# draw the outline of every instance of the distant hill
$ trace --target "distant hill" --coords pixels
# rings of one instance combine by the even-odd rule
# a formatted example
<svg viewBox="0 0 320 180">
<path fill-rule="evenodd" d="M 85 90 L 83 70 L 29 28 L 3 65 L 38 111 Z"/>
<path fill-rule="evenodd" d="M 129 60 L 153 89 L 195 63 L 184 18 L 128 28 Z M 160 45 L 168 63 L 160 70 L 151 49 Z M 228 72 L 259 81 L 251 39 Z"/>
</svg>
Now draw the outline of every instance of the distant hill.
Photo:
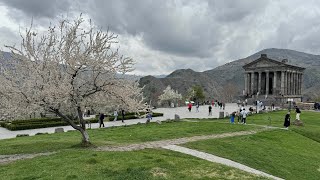
<svg viewBox="0 0 320 180">
<path fill-rule="evenodd" d="M 153 101 L 157 101 L 157 98 L 168 85 L 177 90 L 184 95 L 189 87 L 193 85 L 198 85 L 202 86 L 207 97 L 211 97 L 219 99 L 219 97 L 224 90 L 223 88 L 227 84 L 232 84 L 237 89 L 239 96 L 244 88 L 244 70 L 242 66 L 259 58 L 262 54 L 266 54 L 269 58 L 280 61 L 283 59 L 288 59 L 288 64 L 296 65 L 305 68 L 303 79 L 303 91 L 305 99 L 311 98 L 318 94 L 320 90 L 316 87 L 320 87 L 320 56 L 286 49 L 278 49 L 272 48 L 270 49 L 265 49 L 245 58 L 233 61 L 208 71 L 200 72 L 196 72 L 190 69 L 184 69 L 176 70 L 166 77 L 160 79 L 151 76 L 147 76 L 140 79 L 140 85 L 145 86 L 144 93 L 148 99 L 152 99 Z"/>
</svg>

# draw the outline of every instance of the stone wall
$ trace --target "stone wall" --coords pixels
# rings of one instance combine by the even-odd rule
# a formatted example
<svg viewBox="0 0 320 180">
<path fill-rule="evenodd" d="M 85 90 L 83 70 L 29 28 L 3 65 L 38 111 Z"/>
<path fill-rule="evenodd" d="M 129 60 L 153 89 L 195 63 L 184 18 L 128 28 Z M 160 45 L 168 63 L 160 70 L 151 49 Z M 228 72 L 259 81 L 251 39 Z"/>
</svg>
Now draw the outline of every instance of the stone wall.
<svg viewBox="0 0 320 180">
<path fill-rule="evenodd" d="M 297 102 L 296 104 L 300 109 L 305 110 L 314 110 L 314 103 L 307 103 Z"/>
</svg>

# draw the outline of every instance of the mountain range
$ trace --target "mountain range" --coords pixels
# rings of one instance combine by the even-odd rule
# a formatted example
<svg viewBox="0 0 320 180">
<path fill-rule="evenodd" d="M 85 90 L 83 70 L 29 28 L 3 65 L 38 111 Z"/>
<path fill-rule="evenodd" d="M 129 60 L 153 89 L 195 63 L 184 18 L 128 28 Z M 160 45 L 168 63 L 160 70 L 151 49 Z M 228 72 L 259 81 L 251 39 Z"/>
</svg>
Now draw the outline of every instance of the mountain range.
<svg viewBox="0 0 320 180">
<path fill-rule="evenodd" d="M 201 72 L 197 72 L 191 69 L 179 69 L 166 76 L 163 75 L 154 77 L 155 76 L 146 76 L 142 77 L 136 76 L 131 76 L 135 79 L 139 79 L 140 86 L 144 86 L 143 92 L 148 102 L 151 100 L 152 104 L 156 105 L 158 98 L 163 92 L 164 89 L 169 85 L 175 90 L 176 90 L 184 96 L 191 87 L 195 85 L 201 86 L 207 99 L 216 99 L 221 100 L 230 89 L 233 89 L 237 95 L 241 95 L 244 88 L 244 69 L 241 67 L 259 58 L 263 54 L 267 54 L 268 58 L 280 61 L 284 59 L 288 59 L 288 64 L 294 65 L 306 68 L 303 77 L 303 100 L 312 100 L 320 97 L 320 55 L 315 55 L 297 51 L 286 49 L 281 49 L 271 48 L 269 49 L 265 49 L 254 54 L 248 57 L 232 61 L 221 66 L 219 66 L 211 70 Z M 11 58 L 11 53 L 5 52 L 1 52 L 0 63 L 0 67 L 6 65 L 6 61 Z M 237 96 L 233 98 L 236 100 Z"/>
<path fill-rule="evenodd" d="M 216 68 L 202 72 L 197 72 L 190 69 L 180 69 L 175 71 L 163 78 L 158 78 L 151 76 L 147 76 L 140 78 L 140 85 L 144 87 L 144 94 L 149 101 L 158 102 L 158 96 L 162 94 L 164 89 L 169 85 L 183 95 L 186 95 L 188 89 L 194 85 L 198 85 L 202 87 L 207 98 L 210 99 L 218 99 L 224 96 L 225 91 L 230 91 L 230 87 L 235 90 L 238 95 L 242 94 L 242 90 L 244 89 L 244 69 L 241 67 L 259 58 L 263 54 L 267 54 L 268 58 L 280 61 L 284 59 L 288 59 L 288 64 L 294 65 L 306 68 L 303 77 L 303 100 L 311 100 L 320 97 L 320 56 L 287 49 L 281 49 L 271 48 L 269 49 L 265 49 L 245 58 L 232 61 Z M 234 97 L 235 100 L 238 97 Z"/>
</svg>

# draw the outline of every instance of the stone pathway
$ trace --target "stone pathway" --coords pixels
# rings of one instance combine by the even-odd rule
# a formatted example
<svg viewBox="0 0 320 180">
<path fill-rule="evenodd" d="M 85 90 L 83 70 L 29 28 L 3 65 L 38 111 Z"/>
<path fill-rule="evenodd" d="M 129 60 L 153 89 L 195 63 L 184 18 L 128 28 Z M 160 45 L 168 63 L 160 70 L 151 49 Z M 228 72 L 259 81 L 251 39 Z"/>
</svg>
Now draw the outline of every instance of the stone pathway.
<svg viewBox="0 0 320 180">
<path fill-rule="evenodd" d="M 0 155 L 0 164 L 5 164 L 15 161 L 25 159 L 29 159 L 34 158 L 40 156 L 46 156 L 51 155 L 57 153 L 55 152 L 49 152 L 45 153 L 29 154 L 22 154 L 6 155 Z"/>
<path fill-rule="evenodd" d="M 162 148 L 178 152 L 186 154 L 200 158 L 208 161 L 217 163 L 232 167 L 251 173 L 261 176 L 267 177 L 269 178 L 278 180 L 282 180 L 282 178 L 276 177 L 274 176 L 255 169 L 249 167 L 231 160 L 223 158 L 210 154 L 195 150 L 179 146 L 173 145 L 163 146 Z"/>
<path fill-rule="evenodd" d="M 229 137 L 239 136 L 255 134 L 255 133 L 268 130 L 268 128 L 263 129 L 254 131 L 243 131 L 227 133 L 210 135 L 197 136 L 189 137 L 174 139 L 167 140 L 155 141 L 150 142 L 133 144 L 121 146 L 108 146 L 98 147 L 97 150 L 100 151 L 129 151 L 140 150 L 148 148 L 160 148 L 164 146 L 172 145 L 183 144 L 190 142 L 193 142 L 201 140 L 212 139 L 224 138 Z"/>
</svg>

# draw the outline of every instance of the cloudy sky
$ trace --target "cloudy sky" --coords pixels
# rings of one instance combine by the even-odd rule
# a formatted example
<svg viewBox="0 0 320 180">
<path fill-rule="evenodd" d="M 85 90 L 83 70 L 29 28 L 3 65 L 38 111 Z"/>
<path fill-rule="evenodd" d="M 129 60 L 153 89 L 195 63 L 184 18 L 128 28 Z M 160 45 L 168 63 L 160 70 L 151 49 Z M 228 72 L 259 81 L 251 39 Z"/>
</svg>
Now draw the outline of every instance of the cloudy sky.
<svg viewBox="0 0 320 180">
<path fill-rule="evenodd" d="M 204 71 L 234 60 L 246 57 L 265 48 L 286 48 L 314 54 L 320 54 L 320 0 L 204 0 L 0 0 L 0 48 L 5 51 L 4 44 L 14 44 L 19 42 L 19 28 L 29 27 L 32 18 L 37 29 L 46 29 L 50 22 L 54 22 L 63 18 L 69 18 L 78 17 L 81 12 L 93 21 L 97 27 L 110 30 L 119 35 L 120 49 L 122 54 L 132 57 L 136 62 L 135 75 L 150 75 L 168 74 L 177 69 L 191 68 L 197 71 Z"/>
</svg>

